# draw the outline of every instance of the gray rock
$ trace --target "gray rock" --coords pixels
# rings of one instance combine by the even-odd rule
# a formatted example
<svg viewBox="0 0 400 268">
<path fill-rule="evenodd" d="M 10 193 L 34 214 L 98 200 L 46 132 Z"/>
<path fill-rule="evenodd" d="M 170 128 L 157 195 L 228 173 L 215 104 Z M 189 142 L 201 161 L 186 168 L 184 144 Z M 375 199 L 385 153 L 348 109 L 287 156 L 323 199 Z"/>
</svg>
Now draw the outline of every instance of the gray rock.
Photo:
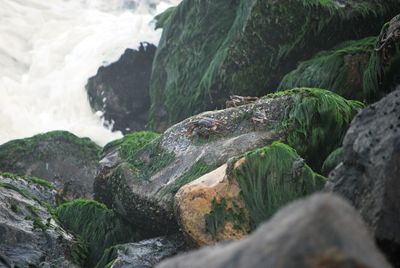
<svg viewBox="0 0 400 268">
<path fill-rule="evenodd" d="M 259 267 L 298 268 L 320 267 L 335 268 L 339 267 L 344 268 L 386 268 L 390 267 L 383 256 L 378 251 L 363 222 L 355 210 L 348 204 L 340 198 L 327 194 L 317 194 L 307 199 L 294 203 L 282 209 L 268 222 L 263 225 L 247 238 L 241 241 L 227 243 L 205 248 L 166 260 L 156 267 L 161 268 L 201 268 L 205 267 L 212 268 L 221 268 L 225 267 L 236 268 Z"/>
<path fill-rule="evenodd" d="M 62 196 L 70 199 L 79 198 L 91 198 L 93 193 L 93 182 L 97 172 L 100 147 L 87 138 L 80 138 L 68 132 L 62 131 L 54 131 L 24 139 L 10 141 L 0 146 L 0 172 L 11 172 L 20 175 L 36 176 L 53 183 Z"/>
<path fill-rule="evenodd" d="M 175 255 L 185 249 L 185 243 L 183 237 L 180 235 L 173 235 L 171 236 L 155 238 L 135 243 L 124 244 L 115 246 L 107 250 L 98 264 L 95 268 L 102 268 L 112 262 L 112 265 L 108 268 L 127 268 L 131 267 L 138 268 L 151 268 L 162 261 L 164 259 Z"/>
<path fill-rule="evenodd" d="M 23 178 L 2 176 L 0 178 L 0 267 L 20 267 L 24 268 L 33 267 L 81 267 L 85 253 L 84 247 L 60 227 L 48 211 L 45 205 L 54 191 L 43 186 L 32 183 Z"/>
<path fill-rule="evenodd" d="M 400 88 L 380 101 L 364 109 L 353 121 L 346 135 L 343 143 L 344 153 L 343 163 L 338 166 L 330 175 L 326 188 L 330 191 L 340 194 L 349 200 L 354 207 L 358 210 L 373 232 L 378 242 L 383 244 L 384 249 L 389 244 L 393 244 L 388 251 L 389 258 L 394 258 L 393 262 L 399 264 L 400 226 L 400 129 Z M 398 248 L 396 254 L 391 253 L 394 247 Z"/>
</svg>

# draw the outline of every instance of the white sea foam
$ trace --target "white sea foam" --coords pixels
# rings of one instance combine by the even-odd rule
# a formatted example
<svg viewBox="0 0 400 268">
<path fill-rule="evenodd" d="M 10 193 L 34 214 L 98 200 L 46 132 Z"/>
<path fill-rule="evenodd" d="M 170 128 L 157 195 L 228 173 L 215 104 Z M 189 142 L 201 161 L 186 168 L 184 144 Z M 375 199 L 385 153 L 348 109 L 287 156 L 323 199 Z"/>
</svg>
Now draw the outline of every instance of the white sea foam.
<svg viewBox="0 0 400 268">
<path fill-rule="evenodd" d="M 178 4 L 178 0 L 33 0 L 0 0 L 0 144 L 13 139 L 26 137 L 52 130 L 67 130 L 79 136 L 89 137 L 101 145 L 122 135 L 118 132 L 112 132 L 104 127 L 98 114 L 92 113 L 84 87 L 89 77 L 95 74 L 99 66 L 115 61 L 128 48 L 135 48 L 142 40 L 157 44 L 160 37 L 160 31 L 154 31 L 151 22 L 155 14 L 172 5 Z"/>
</svg>

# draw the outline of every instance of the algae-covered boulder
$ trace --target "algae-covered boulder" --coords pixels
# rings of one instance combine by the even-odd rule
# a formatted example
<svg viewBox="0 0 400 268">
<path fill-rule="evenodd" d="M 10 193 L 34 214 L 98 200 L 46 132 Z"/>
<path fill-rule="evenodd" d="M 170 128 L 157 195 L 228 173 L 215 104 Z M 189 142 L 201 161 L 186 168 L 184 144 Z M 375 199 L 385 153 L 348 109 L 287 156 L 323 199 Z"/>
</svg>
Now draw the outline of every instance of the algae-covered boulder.
<svg viewBox="0 0 400 268">
<path fill-rule="evenodd" d="M 81 237 L 82 240 L 87 243 L 89 250 L 85 265 L 89 267 L 93 267 L 101 257 L 105 249 L 106 249 L 117 244 L 138 241 L 140 237 L 134 227 L 118 217 L 114 212 L 108 209 L 103 205 L 92 200 L 87 200 L 79 199 L 60 206 L 54 211 L 64 228 Z"/>
<path fill-rule="evenodd" d="M 192 181 L 226 163 L 229 158 L 242 154 L 250 150 L 272 144 L 273 141 L 282 140 L 295 149 L 305 160 L 308 164 L 318 170 L 326 156 L 340 145 L 343 136 L 351 120 L 360 107 L 360 103 L 346 100 L 329 91 L 303 88 L 269 95 L 251 104 L 223 110 L 203 113 L 185 120 L 173 126 L 158 138 L 146 144 L 141 148 L 134 146 L 129 157 L 114 157 L 115 161 L 103 161 L 111 164 L 103 167 L 95 182 L 95 198 L 115 210 L 129 221 L 146 230 L 153 235 L 174 232 L 178 229 L 173 210 L 174 196 L 182 186 Z"/>
<path fill-rule="evenodd" d="M 54 219 L 51 213 L 51 204 L 54 204 L 54 191 L 50 185 L 38 178 L 22 177 L 16 175 L 4 173 L 0 175 L 0 267 L 60 267 L 64 268 L 71 267 L 81 267 L 86 256 L 86 250 L 82 243 L 77 240 L 70 234 L 63 230 Z"/>
<path fill-rule="evenodd" d="M 100 147 L 87 138 L 80 138 L 66 131 L 55 131 L 41 134 L 29 138 L 10 141 L 0 146 L 0 172 L 11 172 L 21 175 L 38 176 L 53 183 L 62 195 L 64 197 L 71 199 L 81 197 L 92 198 L 93 190 L 93 183 L 98 165 Z"/>
<path fill-rule="evenodd" d="M 281 207 L 294 200 L 322 189 L 325 183 L 325 178 L 313 172 L 295 150 L 280 142 L 276 142 L 269 146 L 249 152 L 242 156 L 229 160 L 229 166 L 224 165 L 217 169 L 182 187 L 177 194 L 175 200 L 177 215 L 181 228 L 190 239 L 198 246 L 225 240 L 241 239 L 262 222 L 266 220 Z"/>
<path fill-rule="evenodd" d="M 184 239 L 180 234 L 154 238 L 135 243 L 131 243 L 114 246 L 106 250 L 102 258 L 96 266 L 96 268 L 152 268 L 164 259 L 172 256 L 185 250 L 186 246 Z"/>
<path fill-rule="evenodd" d="M 341 147 L 332 152 L 326 159 L 323 164 L 321 171 L 321 172 L 324 176 L 328 176 L 330 172 L 336 168 L 343 160 L 344 154 L 343 148 Z"/>
<path fill-rule="evenodd" d="M 318 194 L 304 200 L 289 205 L 276 213 L 272 219 L 258 228 L 253 234 L 243 240 L 205 248 L 165 260 L 156 268 L 223 268 L 227 267 L 234 268 L 262 267 L 291 268 L 387 268 L 391 267 L 376 247 L 365 225 L 355 210 L 346 202 L 342 199 L 328 194 Z"/>
<path fill-rule="evenodd" d="M 100 67 L 96 75 L 88 80 L 86 87 L 92 109 L 96 112 L 101 111 L 107 125 L 112 125 L 113 130 L 119 130 L 125 133 L 146 129 L 150 104 L 149 86 L 152 64 L 156 49 L 154 45 L 147 43 L 142 43 L 137 50 L 131 49 L 127 49 L 118 61 L 104 67 Z"/>
<path fill-rule="evenodd" d="M 343 162 L 330 174 L 327 189 L 343 196 L 348 199 L 351 203 L 360 213 L 372 231 L 380 245 L 390 259 L 399 267 L 400 262 L 400 166 L 400 88 L 380 101 L 367 107 L 354 119 L 347 133 L 343 143 Z"/>
<path fill-rule="evenodd" d="M 400 6 L 397 0 L 378 1 L 374 0 L 279 0 L 240 0 L 224 1 L 212 0 L 208 1 L 192 0 L 183 0 L 177 8 L 170 10 L 162 24 L 163 32 L 154 61 L 150 89 L 152 104 L 150 118 L 153 128 L 162 129 L 171 124 L 200 112 L 222 107 L 229 95 L 261 96 L 276 89 L 283 76 L 294 69 L 299 61 L 308 59 L 317 52 L 330 48 L 346 40 L 357 39 L 378 34 L 383 24 L 400 11 Z"/>
</svg>

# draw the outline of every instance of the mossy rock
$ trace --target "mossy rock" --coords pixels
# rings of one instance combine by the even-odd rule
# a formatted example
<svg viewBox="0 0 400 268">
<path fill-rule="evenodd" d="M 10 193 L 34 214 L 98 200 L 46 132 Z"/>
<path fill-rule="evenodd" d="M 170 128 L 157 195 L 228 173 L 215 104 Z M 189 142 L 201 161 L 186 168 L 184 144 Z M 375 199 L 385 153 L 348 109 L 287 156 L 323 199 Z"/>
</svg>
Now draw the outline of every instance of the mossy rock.
<svg viewBox="0 0 400 268">
<path fill-rule="evenodd" d="M 328 51 L 320 52 L 311 59 L 301 63 L 295 70 L 287 74 L 282 80 L 279 86 L 280 90 L 290 89 L 298 87 L 314 87 L 323 88 L 334 92 L 348 99 L 356 99 L 362 101 L 366 98 L 363 88 L 363 79 L 364 73 L 368 66 L 369 59 L 371 54 L 374 50 L 377 38 L 375 37 L 369 37 L 361 40 L 346 42 Z"/>
<path fill-rule="evenodd" d="M 329 156 L 328 156 L 324 162 L 322 167 L 322 171 L 321 171 L 323 175 L 328 176 L 331 171 L 333 170 L 343 161 L 344 157 L 344 151 L 342 147 L 335 149 Z"/>
<path fill-rule="evenodd" d="M 86 266 L 90 267 L 94 267 L 103 254 L 104 250 L 117 244 L 138 241 L 140 236 L 133 226 L 118 217 L 113 211 L 106 208 L 103 204 L 90 200 L 79 199 L 59 206 L 54 212 L 61 223 L 66 229 L 79 236 L 83 241 L 87 243 L 89 250 L 88 257 L 86 261 Z"/>
<path fill-rule="evenodd" d="M 9 172 L 17 174 L 21 176 L 37 176 L 53 184 L 62 193 L 64 197 L 71 199 L 82 197 L 91 198 L 93 193 L 93 182 L 96 172 L 98 166 L 100 147 L 88 138 L 80 138 L 66 131 L 54 131 L 43 134 L 39 134 L 29 138 L 14 140 L 8 142 L 4 144 L 0 145 L 0 172 Z"/>
<path fill-rule="evenodd" d="M 22 177 L 14 174 L 6 173 L 0 173 L 0 205 L 1 209 L 0 218 L 0 266 L 11 267 L 64 267 L 64 266 L 77 268 L 82 266 L 86 257 L 87 251 L 86 247 L 80 240 L 69 233 L 62 228 L 53 214 L 53 209 L 55 205 L 54 190 L 46 183 L 38 178 L 30 177 Z"/>
<path fill-rule="evenodd" d="M 167 11 L 167 19 L 162 20 L 163 34 L 154 61 L 150 90 L 151 98 L 151 109 L 150 114 L 151 126 L 155 129 L 162 129 L 171 124 L 200 112 L 222 107 L 229 95 L 261 96 L 275 90 L 284 75 L 295 68 L 299 61 L 308 59 L 317 52 L 330 48 L 346 40 L 357 39 L 378 34 L 383 24 L 400 11 L 400 7 L 397 0 L 382 1 L 364 0 L 335 1 L 331 0 L 236 0 L 224 1 L 210 0 L 206 1 L 194 0 L 183 0 L 177 8 Z"/>
<path fill-rule="evenodd" d="M 363 105 L 356 101 L 349 101 L 329 91 L 318 89 L 300 88 L 268 95 L 251 104 L 223 110 L 207 112 L 191 117 L 173 126 L 158 138 L 151 141 L 139 149 L 135 147 L 131 154 L 126 154 L 124 158 L 116 149 L 106 155 L 101 162 L 111 158 L 116 159 L 112 164 L 103 166 L 101 171 L 95 180 L 95 198 L 117 212 L 126 219 L 152 235 L 163 235 L 176 232 L 178 228 L 174 213 L 174 196 L 181 187 L 224 164 L 231 158 L 251 150 L 269 145 L 275 141 L 284 141 L 296 150 L 314 170 L 319 171 L 325 158 L 331 151 L 340 146 L 344 134 L 353 117 Z"/>
</svg>

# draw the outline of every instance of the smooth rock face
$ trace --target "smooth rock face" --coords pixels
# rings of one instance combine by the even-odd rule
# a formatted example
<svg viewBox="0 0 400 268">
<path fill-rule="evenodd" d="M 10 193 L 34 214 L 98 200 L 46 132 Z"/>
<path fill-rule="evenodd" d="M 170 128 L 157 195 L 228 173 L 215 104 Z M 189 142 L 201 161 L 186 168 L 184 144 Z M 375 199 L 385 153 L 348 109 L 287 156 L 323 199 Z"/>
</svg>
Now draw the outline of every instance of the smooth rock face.
<svg viewBox="0 0 400 268">
<path fill-rule="evenodd" d="M 372 230 L 377 240 L 384 244 L 393 243 L 399 248 L 400 242 L 400 204 L 399 200 L 400 178 L 400 88 L 377 103 L 369 106 L 356 116 L 351 125 L 343 142 L 344 156 L 343 162 L 331 173 L 326 189 L 341 195 L 348 199 L 351 203 L 360 213 Z M 398 253 L 396 258 L 399 262 Z"/>
<path fill-rule="evenodd" d="M 302 268 L 319 268 L 323 267 L 336 268 L 389 268 L 390 266 L 378 251 L 364 224 L 358 214 L 348 203 L 337 197 L 327 194 L 317 194 L 305 200 L 294 203 L 281 210 L 268 222 L 263 225 L 245 240 L 209 247 L 169 259 L 161 263 L 157 268 L 184 268 L 188 267 L 195 268 L 199 267 L 217 268 L 230 267 L 234 268 L 261 267 Z"/>
<path fill-rule="evenodd" d="M 173 235 L 171 236 L 155 238 L 134 243 L 124 244 L 115 246 L 110 249 L 108 249 L 102 259 L 96 267 L 97 268 L 103 268 L 106 264 L 113 263 L 108 268 L 129 268 L 133 267 L 138 268 L 151 268 L 162 261 L 164 259 L 172 256 L 180 252 L 185 249 L 185 243 L 181 235 Z"/>
<path fill-rule="evenodd" d="M 245 208 L 245 203 L 240 193 L 240 188 L 238 183 L 232 178 L 228 178 L 226 173 L 227 169 L 226 164 L 217 169 L 182 187 L 175 197 L 175 205 L 177 213 L 177 218 L 182 230 L 196 246 L 201 246 L 214 244 L 218 241 L 231 240 L 238 240 L 244 238 L 251 230 L 249 215 Z M 211 223 L 214 226 L 208 226 L 205 219 L 207 214 L 211 216 L 211 213 L 221 213 L 219 215 L 222 227 Z M 241 215 L 241 217 L 226 217 L 229 210 L 229 215 Z M 212 228 L 214 232 L 206 228 Z"/>
<path fill-rule="evenodd" d="M 30 138 L 11 141 L 0 146 L 0 171 L 5 172 L 12 172 L 20 175 L 37 176 L 53 183 L 62 196 L 70 199 L 79 198 L 91 198 L 93 193 L 93 183 L 96 173 L 98 165 L 98 155 L 101 148 L 87 138 L 79 138 L 69 132 L 61 131 L 54 131 L 47 133 L 34 136 Z"/>
<path fill-rule="evenodd" d="M 107 123 L 112 125 L 114 130 L 119 130 L 125 133 L 146 129 L 148 113 L 150 106 L 149 85 L 153 59 L 156 49 L 154 45 L 147 43 L 141 43 L 137 50 L 127 49 L 117 62 L 113 63 L 108 66 L 100 67 L 96 76 L 89 79 L 86 87 L 88 94 L 91 107 L 95 112 L 101 111 Z"/>
<path fill-rule="evenodd" d="M 46 202 L 50 201 L 48 197 L 53 195 L 53 190 L 16 177 L 11 178 L 1 175 L 0 178 L 0 267 L 66 267 L 79 267 L 84 257 L 83 248 L 73 237 L 62 229 L 54 220 L 44 205 Z"/>
</svg>

